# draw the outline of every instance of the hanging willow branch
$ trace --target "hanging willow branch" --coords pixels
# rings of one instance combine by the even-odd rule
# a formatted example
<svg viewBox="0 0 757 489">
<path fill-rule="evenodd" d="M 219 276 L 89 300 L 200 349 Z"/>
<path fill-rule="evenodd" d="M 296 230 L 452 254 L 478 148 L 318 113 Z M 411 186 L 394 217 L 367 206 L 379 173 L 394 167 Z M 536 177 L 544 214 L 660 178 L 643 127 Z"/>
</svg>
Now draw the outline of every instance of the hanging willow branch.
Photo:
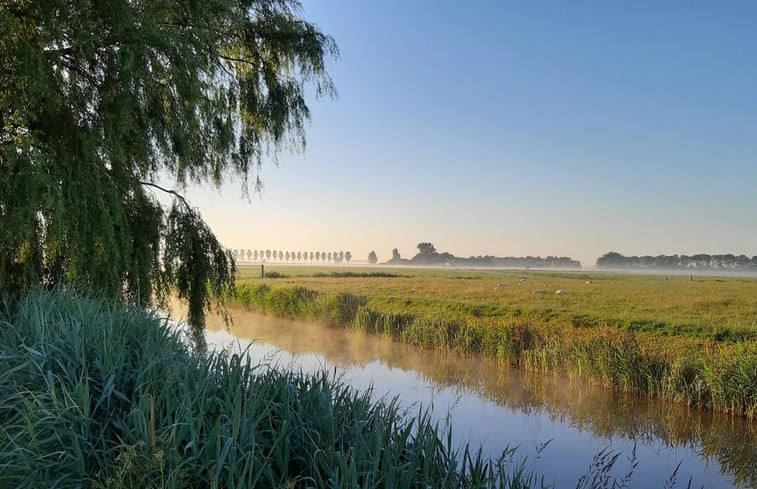
<svg viewBox="0 0 757 489">
<path fill-rule="evenodd" d="M 257 183 L 262 162 L 273 150 L 304 145 L 304 126 L 310 114 L 304 95 L 308 84 L 319 94 L 336 95 L 325 67 L 327 59 L 339 55 L 333 40 L 299 17 L 299 3 L 287 0 L 229 0 L 130 2 L 106 0 L 95 2 L 69 2 L 64 9 L 54 0 L 18 2 L 0 9 L 0 230 L 0 290 L 22 293 L 27 287 L 62 283 L 117 299 L 148 304 L 162 301 L 172 290 L 189 301 L 190 321 L 199 328 L 212 301 L 222 304 L 234 284 L 234 261 L 181 192 L 189 183 L 219 185 L 229 177 Z M 177 200 L 165 209 L 148 188 L 171 194 Z M 178 183 L 176 191 L 154 183 L 156 175 L 167 175 Z"/>
</svg>

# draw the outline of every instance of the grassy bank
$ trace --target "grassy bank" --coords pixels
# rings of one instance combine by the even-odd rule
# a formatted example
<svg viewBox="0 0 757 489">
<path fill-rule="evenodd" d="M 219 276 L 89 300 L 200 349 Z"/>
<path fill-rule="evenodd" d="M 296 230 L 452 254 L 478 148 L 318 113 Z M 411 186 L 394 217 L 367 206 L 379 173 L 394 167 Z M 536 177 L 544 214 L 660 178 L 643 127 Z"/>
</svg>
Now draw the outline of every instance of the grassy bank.
<svg viewBox="0 0 757 489">
<path fill-rule="evenodd" d="M 741 415 L 757 415 L 757 348 L 754 304 L 757 281 L 669 277 L 648 277 L 547 273 L 513 274 L 478 271 L 453 272 L 407 271 L 392 277 L 323 277 L 290 267 L 288 279 L 243 279 L 238 287 L 236 304 L 263 312 L 324 322 L 333 326 L 349 327 L 424 346 L 451 350 L 466 354 L 483 354 L 524 368 L 568 370 L 625 390 L 654 395 Z M 569 291 L 566 295 L 554 295 L 557 288 Z"/>
<path fill-rule="evenodd" d="M 424 414 L 408 418 L 393 401 L 372 402 L 369 393 L 358 392 L 324 374 L 315 376 L 280 372 L 250 365 L 242 356 L 224 354 L 197 355 L 179 335 L 154 316 L 79 297 L 31 293 L 10 313 L 0 314 L 0 487 L 216 488 L 289 487 L 526 487 L 537 484 L 532 473 L 516 469 L 508 476 L 502 462 L 486 462 L 466 447 L 456 452 Z"/>
</svg>

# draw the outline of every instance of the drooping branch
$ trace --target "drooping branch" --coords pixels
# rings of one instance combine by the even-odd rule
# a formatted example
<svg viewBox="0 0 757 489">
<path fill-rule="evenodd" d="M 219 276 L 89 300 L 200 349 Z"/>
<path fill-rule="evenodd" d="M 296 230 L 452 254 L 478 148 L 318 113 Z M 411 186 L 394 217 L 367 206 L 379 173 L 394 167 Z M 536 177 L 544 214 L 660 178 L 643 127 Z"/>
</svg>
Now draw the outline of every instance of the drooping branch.
<svg viewBox="0 0 757 489">
<path fill-rule="evenodd" d="M 285 137 L 303 139 L 309 110 L 305 100 L 306 86 L 315 85 L 316 95 L 333 94 L 325 60 L 338 54 L 332 39 L 298 16 L 299 0 L 211 0 L 207 2 L 183 2 L 180 13 L 165 8 L 166 2 L 120 2 L 118 15 L 94 2 L 68 2 L 66 11 L 35 2 L 0 0 L 4 29 L 0 43 L 4 89 L 0 95 L 0 167 L 0 205 L 3 225 L 0 234 L 0 290 L 16 283 L 20 290 L 59 276 L 66 283 L 115 298 L 153 302 L 172 286 L 191 302 L 193 324 L 201 326 L 212 302 L 221 305 L 234 286 L 234 260 L 202 219 L 199 210 L 182 195 L 183 187 L 155 184 L 152 177 L 163 170 L 181 183 L 186 167 L 197 182 L 217 183 L 227 176 L 253 177 L 257 189 L 260 185 L 250 163 L 261 164 L 264 154 L 276 155 Z M 154 198 L 159 191 L 172 197 L 170 207 Z"/>
<path fill-rule="evenodd" d="M 176 191 L 171 189 L 168 189 L 152 182 L 141 181 L 137 181 L 138 184 L 155 188 L 161 191 L 172 195 L 180 199 L 185 206 L 189 211 L 194 212 L 194 208 L 188 202 L 185 197 Z"/>
</svg>

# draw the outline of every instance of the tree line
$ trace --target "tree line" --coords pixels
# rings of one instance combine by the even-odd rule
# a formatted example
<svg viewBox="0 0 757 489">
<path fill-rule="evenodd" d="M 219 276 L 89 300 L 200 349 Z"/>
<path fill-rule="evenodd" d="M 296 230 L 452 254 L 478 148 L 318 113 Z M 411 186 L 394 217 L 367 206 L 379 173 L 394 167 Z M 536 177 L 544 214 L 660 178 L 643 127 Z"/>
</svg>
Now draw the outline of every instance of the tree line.
<svg viewBox="0 0 757 489">
<path fill-rule="evenodd" d="M 417 245 L 418 253 L 411 259 L 402 258 L 397 248 L 392 249 L 392 258 L 385 263 L 391 265 L 447 266 L 483 267 L 500 268 L 581 268 L 581 263 L 569 257 L 548 256 L 544 257 L 536 256 L 514 257 L 497 257 L 492 255 L 464 257 L 457 257 L 447 252 L 438 252 L 433 244 L 429 242 L 422 242 Z M 375 253 L 371 252 L 373 256 L 368 260 L 375 259 Z"/>
<path fill-rule="evenodd" d="M 340 264 L 344 262 L 349 263 L 352 258 L 351 251 L 336 251 L 332 252 L 314 251 L 289 251 L 265 249 L 232 249 L 231 252 L 237 262 L 248 261 L 284 262 L 303 263 L 307 262 Z"/>
<path fill-rule="evenodd" d="M 608 252 L 598 258 L 596 262 L 598 267 L 611 268 L 625 268 L 636 269 L 643 268 L 666 269 L 699 269 L 722 270 L 757 270 L 757 256 L 749 257 L 745 255 L 723 254 L 668 255 L 648 256 L 626 256 L 617 252 Z"/>
</svg>

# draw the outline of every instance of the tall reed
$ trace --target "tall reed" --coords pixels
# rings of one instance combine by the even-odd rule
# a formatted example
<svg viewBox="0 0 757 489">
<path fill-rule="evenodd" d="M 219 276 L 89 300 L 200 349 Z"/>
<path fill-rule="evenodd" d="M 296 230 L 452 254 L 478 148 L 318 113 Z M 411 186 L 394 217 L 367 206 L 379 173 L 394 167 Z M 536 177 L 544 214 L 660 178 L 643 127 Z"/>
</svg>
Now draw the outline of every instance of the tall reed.
<svg viewBox="0 0 757 489">
<path fill-rule="evenodd" d="M 370 392 L 358 392 L 328 374 L 307 375 L 252 365 L 244 354 L 216 353 L 196 354 L 182 335 L 153 314 L 71 295 L 34 292 L 0 317 L 0 487 L 186 488 L 375 487 L 419 488 L 434 487 L 528 487 L 540 485 L 534 473 L 523 465 L 511 465 L 504 459 L 488 461 L 465 445 L 456 449 L 450 437 L 443 436 L 426 411 L 412 417 L 393 400 L 374 401 Z M 321 298 L 304 290 L 277 291 L 260 289 L 247 292 L 277 308 L 286 308 L 301 314 L 322 314 L 341 324 L 363 307 L 356 299 L 339 295 Z"/>
</svg>

